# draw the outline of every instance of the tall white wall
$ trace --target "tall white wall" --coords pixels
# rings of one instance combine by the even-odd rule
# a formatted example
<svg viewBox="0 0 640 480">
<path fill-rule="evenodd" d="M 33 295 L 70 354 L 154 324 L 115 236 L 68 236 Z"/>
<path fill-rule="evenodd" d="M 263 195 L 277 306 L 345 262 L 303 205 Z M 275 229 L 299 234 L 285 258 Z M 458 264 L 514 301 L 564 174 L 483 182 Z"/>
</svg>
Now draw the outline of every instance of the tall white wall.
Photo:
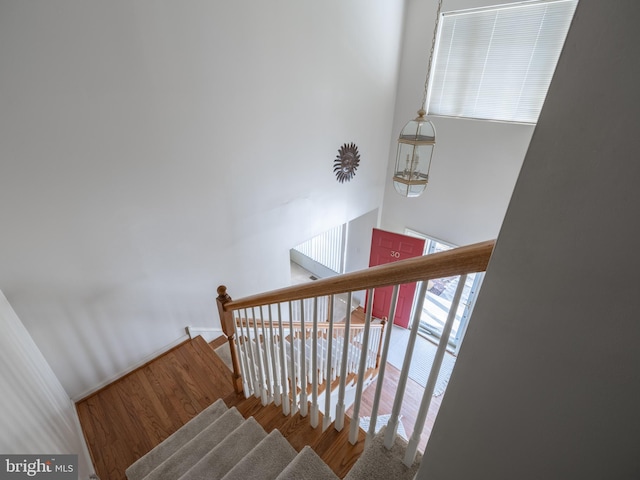
<svg viewBox="0 0 640 480">
<path fill-rule="evenodd" d="M 640 59 L 638 55 L 640 4 L 633 0 L 610 2 L 581 0 L 503 224 L 476 307 L 426 451 L 420 478 L 432 480 L 459 479 L 628 479 L 640 477 L 640 360 L 639 281 L 640 206 L 640 138 L 638 134 Z"/>
<path fill-rule="evenodd" d="M 421 197 L 408 199 L 396 193 L 391 181 L 394 170 L 397 138 L 402 127 L 410 120 L 416 117 L 421 104 L 437 6 L 437 1 L 408 0 L 401 66 L 392 135 L 393 139 L 390 152 L 381 222 L 381 228 L 400 233 L 407 227 L 457 245 L 462 245 L 495 238 L 499 230 L 520 168 L 534 129 L 532 125 L 504 123 L 440 117 L 430 117 L 436 127 L 436 145 L 433 157 L 429 185 Z M 512 2 L 500 0 L 443 0 L 442 10 L 444 12 Z"/>
<path fill-rule="evenodd" d="M 376 209 L 361 216 L 348 223 L 348 234 L 345 272 L 352 272 L 368 268 L 369 264 L 372 235 L 373 229 L 378 226 L 380 212 Z M 359 304 L 364 306 L 366 299 L 366 291 L 353 292 L 353 297 Z"/>
<path fill-rule="evenodd" d="M 386 175 L 404 12 L 403 0 L 298 2 L 294 0 L 214 2 L 191 0 L 177 2 L 156 0 L 93 2 L 71 0 L 22 2 L 13 0 L 0 2 L 0 225 L 0 286 L 71 397 L 77 397 L 183 336 L 185 325 L 216 326 L 215 287 L 224 282 L 235 297 L 285 285 L 289 279 L 288 252 L 291 247 L 329 228 L 380 207 Z M 332 169 L 339 146 L 354 141 L 361 152 L 361 164 L 352 182 L 337 184 Z"/>
<path fill-rule="evenodd" d="M 0 401 L 0 451 L 4 454 L 78 454 L 78 478 L 86 479 L 93 470 L 80 431 L 74 406 L 40 351 L 11 307 L 2 292 L 0 292 L 0 363 L 0 390 L 2 394 Z"/>
<path fill-rule="evenodd" d="M 373 210 L 353 220 L 348 225 L 348 233 L 346 263 L 346 272 L 352 272 L 368 268 L 369 263 L 372 234 L 373 229 L 378 226 L 379 214 L 379 210 Z"/>
</svg>

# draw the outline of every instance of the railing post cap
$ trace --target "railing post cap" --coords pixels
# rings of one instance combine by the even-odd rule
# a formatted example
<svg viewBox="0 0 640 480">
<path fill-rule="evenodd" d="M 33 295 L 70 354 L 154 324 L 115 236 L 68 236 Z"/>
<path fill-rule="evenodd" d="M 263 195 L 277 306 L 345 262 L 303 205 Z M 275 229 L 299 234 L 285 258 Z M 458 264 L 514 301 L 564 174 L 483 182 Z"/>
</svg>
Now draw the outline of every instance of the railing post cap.
<svg viewBox="0 0 640 480">
<path fill-rule="evenodd" d="M 226 294 L 227 288 L 225 285 L 221 285 L 217 287 L 217 292 L 219 296 L 225 296 Z"/>
</svg>

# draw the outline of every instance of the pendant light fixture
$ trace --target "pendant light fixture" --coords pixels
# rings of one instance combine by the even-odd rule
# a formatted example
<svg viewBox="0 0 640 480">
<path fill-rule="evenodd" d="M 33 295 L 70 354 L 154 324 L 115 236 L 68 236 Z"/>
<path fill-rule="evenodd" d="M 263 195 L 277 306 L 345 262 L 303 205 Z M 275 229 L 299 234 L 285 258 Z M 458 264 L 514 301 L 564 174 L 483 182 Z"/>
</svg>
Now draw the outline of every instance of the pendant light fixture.
<svg viewBox="0 0 640 480">
<path fill-rule="evenodd" d="M 439 0 L 434 31 L 426 75 L 422 105 L 418 112 L 418 117 L 408 122 L 401 131 L 398 140 L 397 154 L 393 179 L 395 190 L 400 194 L 407 197 L 416 197 L 421 195 L 426 188 L 428 182 L 432 156 L 435 145 L 435 128 L 432 122 L 425 117 L 427 103 L 429 80 L 442 4 L 442 0 Z"/>
</svg>

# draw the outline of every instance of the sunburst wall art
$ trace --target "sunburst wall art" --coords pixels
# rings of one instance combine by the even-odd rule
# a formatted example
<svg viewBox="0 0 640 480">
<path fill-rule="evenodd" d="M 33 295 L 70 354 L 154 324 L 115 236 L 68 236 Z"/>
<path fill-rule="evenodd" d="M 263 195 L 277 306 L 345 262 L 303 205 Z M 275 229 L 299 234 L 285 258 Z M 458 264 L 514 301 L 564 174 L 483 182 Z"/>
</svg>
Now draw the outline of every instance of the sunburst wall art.
<svg viewBox="0 0 640 480">
<path fill-rule="evenodd" d="M 353 143 L 348 144 L 346 143 L 338 150 L 338 154 L 334 162 L 334 172 L 339 182 L 343 183 L 346 181 L 350 181 L 355 175 L 356 170 L 359 164 L 360 158 L 357 146 Z"/>
</svg>

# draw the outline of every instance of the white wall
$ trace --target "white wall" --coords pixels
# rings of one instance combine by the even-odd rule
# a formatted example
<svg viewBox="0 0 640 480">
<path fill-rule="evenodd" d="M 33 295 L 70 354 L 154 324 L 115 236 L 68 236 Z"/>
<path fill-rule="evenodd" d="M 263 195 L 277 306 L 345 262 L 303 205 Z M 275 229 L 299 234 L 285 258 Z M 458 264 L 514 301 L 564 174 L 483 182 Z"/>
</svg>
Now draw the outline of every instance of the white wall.
<svg viewBox="0 0 640 480">
<path fill-rule="evenodd" d="M 346 272 L 352 272 L 368 268 L 370 256 L 370 252 L 373 228 L 377 228 L 379 219 L 379 211 L 376 209 L 361 216 L 348 223 L 348 233 L 346 263 Z"/>
<path fill-rule="evenodd" d="M 348 227 L 348 237 L 347 244 L 346 265 L 345 272 L 351 272 L 366 269 L 369 265 L 372 235 L 373 228 L 378 228 L 380 211 L 376 209 L 361 216 L 349 222 Z M 366 291 L 353 292 L 353 296 L 359 304 L 364 306 L 366 299 Z"/>
<path fill-rule="evenodd" d="M 579 6 L 513 195 L 466 337 L 424 456 L 420 478 L 435 480 L 470 478 L 479 479 L 628 479 L 640 477 L 640 351 L 639 290 L 640 200 L 640 140 L 638 129 L 640 59 L 638 55 L 640 4 L 633 0 L 606 2 L 582 0 Z"/>
<path fill-rule="evenodd" d="M 0 61 L 3 67 L 0 88 L 0 225 L 0 285 L 71 397 L 79 396 L 183 336 L 185 325 L 216 326 L 215 287 L 224 282 L 233 298 L 288 284 L 288 249 L 321 232 L 381 206 L 399 61 L 404 4 L 401 0 L 300 2 L 292 0 L 219 2 L 189 1 L 89 2 L 74 0 L 20 2 L 12 0 L 0 3 Z M 337 184 L 332 169 L 338 149 L 345 142 L 356 142 L 363 158 L 353 182 Z"/>
<path fill-rule="evenodd" d="M 495 238 L 499 230 L 520 168 L 534 128 L 530 125 L 438 117 L 430 117 L 436 127 L 436 146 L 433 156 L 429 185 L 421 197 L 408 199 L 396 193 L 391 181 L 395 165 L 396 141 L 402 127 L 410 120 L 416 117 L 421 104 L 437 6 L 437 1 L 408 0 L 401 66 L 395 112 L 381 223 L 381 228 L 400 233 L 407 227 L 457 245 L 462 245 Z M 500 0 L 443 0 L 443 12 L 511 2 Z"/>
<path fill-rule="evenodd" d="M 78 478 L 86 479 L 93 472 L 84 442 L 79 430 L 75 408 L 45 359 L 4 296 L 0 290 L 0 366 L 0 390 L 3 394 L 0 398 L 0 451 L 4 454 L 78 454 Z"/>
</svg>

